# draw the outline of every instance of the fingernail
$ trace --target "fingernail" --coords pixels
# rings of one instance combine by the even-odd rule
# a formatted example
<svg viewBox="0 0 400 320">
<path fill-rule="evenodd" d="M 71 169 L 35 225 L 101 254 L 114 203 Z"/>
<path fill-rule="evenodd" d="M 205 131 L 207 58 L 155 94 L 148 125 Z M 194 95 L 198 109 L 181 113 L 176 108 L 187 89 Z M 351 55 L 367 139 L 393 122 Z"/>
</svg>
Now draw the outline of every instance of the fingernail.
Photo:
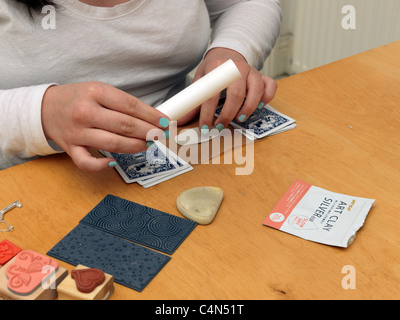
<svg viewBox="0 0 400 320">
<path fill-rule="evenodd" d="M 260 109 L 262 109 L 264 107 L 264 103 L 262 102 L 260 102 L 257 108 Z"/>
<path fill-rule="evenodd" d="M 244 122 L 246 119 L 246 115 L 242 114 L 244 115 L 239 116 L 238 119 L 240 122 Z"/>
<path fill-rule="evenodd" d="M 165 128 L 169 126 L 169 120 L 165 118 L 160 118 L 159 123 L 161 126 Z"/>
<path fill-rule="evenodd" d="M 109 161 L 108 167 L 111 167 L 109 168 L 114 167 L 117 165 L 117 162 L 115 161 L 111 161 L 110 163 Z"/>
<path fill-rule="evenodd" d="M 170 135 L 170 131 L 169 130 L 165 130 L 164 132 L 164 136 L 167 140 L 168 139 Z"/>
<path fill-rule="evenodd" d="M 224 125 L 222 123 L 218 123 L 216 126 L 216 128 L 218 131 L 222 131 L 224 129 Z"/>
<path fill-rule="evenodd" d="M 203 125 L 201 128 L 201 133 L 206 134 L 209 132 L 209 129 L 207 125 Z"/>
<path fill-rule="evenodd" d="M 154 143 L 154 141 L 148 141 L 146 144 L 146 148 L 147 148 L 151 147 Z"/>
</svg>

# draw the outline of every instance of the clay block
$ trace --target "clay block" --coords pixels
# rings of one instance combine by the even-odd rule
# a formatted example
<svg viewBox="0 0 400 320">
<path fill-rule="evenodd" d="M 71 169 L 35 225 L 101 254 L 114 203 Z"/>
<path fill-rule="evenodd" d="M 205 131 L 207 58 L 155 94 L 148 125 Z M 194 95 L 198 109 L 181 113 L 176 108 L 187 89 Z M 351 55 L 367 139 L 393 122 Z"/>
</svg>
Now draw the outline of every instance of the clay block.
<svg viewBox="0 0 400 320">
<path fill-rule="evenodd" d="M 4 265 L 20 252 L 23 250 L 5 238 L 3 241 L 0 241 L 0 266 Z"/>
<path fill-rule="evenodd" d="M 56 287 L 68 274 L 67 270 L 59 266 L 55 260 L 30 250 L 24 250 L 19 253 L 4 266 L 0 270 L 0 296 L 6 299 L 17 300 L 54 300 L 57 296 L 57 292 Z"/>
<path fill-rule="evenodd" d="M 82 265 L 78 265 L 60 284 L 57 289 L 58 291 L 58 300 L 106 300 L 114 292 L 114 286 L 113 284 L 114 280 L 113 276 L 96 269 L 89 268 Z"/>
</svg>

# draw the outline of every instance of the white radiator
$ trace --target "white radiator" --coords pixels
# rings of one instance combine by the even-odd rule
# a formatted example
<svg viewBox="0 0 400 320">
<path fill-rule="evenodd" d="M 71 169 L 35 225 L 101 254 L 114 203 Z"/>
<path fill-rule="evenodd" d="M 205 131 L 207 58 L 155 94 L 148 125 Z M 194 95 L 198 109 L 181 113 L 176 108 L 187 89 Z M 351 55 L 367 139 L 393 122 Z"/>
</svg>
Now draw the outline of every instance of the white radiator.
<svg viewBox="0 0 400 320">
<path fill-rule="evenodd" d="M 290 74 L 302 72 L 343 58 L 361 52 L 395 41 L 400 39 L 400 0 L 281 0 L 283 15 L 283 23 L 290 24 L 289 30 L 293 37 L 293 43 L 287 47 L 289 57 L 282 58 L 282 44 L 279 39 L 275 48 L 266 62 L 263 72 L 272 76 L 277 75 L 272 65 L 281 58 L 287 61 L 285 72 Z M 355 29 L 345 29 L 342 25 L 342 20 L 348 21 L 349 11 L 342 12 L 343 7 L 351 5 L 355 10 Z M 285 26 L 285 33 L 280 36 L 288 39 L 287 28 Z M 288 22 L 288 19 L 294 20 Z"/>
</svg>

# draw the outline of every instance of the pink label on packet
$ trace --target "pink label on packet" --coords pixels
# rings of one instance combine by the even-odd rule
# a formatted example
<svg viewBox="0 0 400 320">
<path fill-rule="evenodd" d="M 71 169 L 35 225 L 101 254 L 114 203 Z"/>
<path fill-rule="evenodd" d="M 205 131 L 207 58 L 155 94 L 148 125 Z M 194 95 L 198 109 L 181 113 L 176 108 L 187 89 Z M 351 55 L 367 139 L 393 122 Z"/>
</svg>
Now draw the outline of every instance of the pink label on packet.
<svg viewBox="0 0 400 320">
<path fill-rule="evenodd" d="M 266 218 L 263 223 L 264 225 L 272 227 L 278 229 L 280 229 L 283 224 L 296 206 L 308 191 L 312 185 L 305 182 L 297 179 L 292 184 Z"/>
<path fill-rule="evenodd" d="M 10 290 L 20 294 L 28 294 L 38 287 L 46 277 L 57 269 L 58 265 L 56 261 L 47 257 L 30 250 L 22 250 L 16 257 L 15 261 L 6 268 L 6 275 L 8 279 L 7 285 Z"/>
</svg>

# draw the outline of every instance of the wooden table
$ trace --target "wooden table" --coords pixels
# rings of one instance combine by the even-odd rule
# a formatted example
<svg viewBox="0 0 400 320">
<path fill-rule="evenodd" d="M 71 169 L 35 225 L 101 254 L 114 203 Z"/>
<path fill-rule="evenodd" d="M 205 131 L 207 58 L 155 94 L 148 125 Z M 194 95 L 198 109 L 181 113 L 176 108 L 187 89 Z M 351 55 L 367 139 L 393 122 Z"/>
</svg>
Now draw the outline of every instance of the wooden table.
<svg viewBox="0 0 400 320">
<path fill-rule="evenodd" d="M 6 215 L 6 221 L 15 227 L 14 232 L 0 233 L 0 240 L 7 239 L 24 249 L 30 249 L 44 254 L 68 233 L 108 193 L 179 216 L 175 203 L 177 196 L 186 189 L 198 186 L 219 186 L 225 191 L 225 197 L 215 220 L 208 226 L 198 225 L 173 255 L 171 260 L 141 293 L 116 284 L 113 299 L 400 299 L 400 138 L 400 41 L 294 76 L 280 80 L 277 96 L 271 103 L 276 109 L 296 119 L 298 128 L 255 142 L 255 168 L 251 175 L 235 176 L 236 164 L 199 164 L 190 172 L 148 189 L 136 184 L 127 185 L 113 169 L 100 173 L 89 173 L 78 170 L 64 153 L 43 158 L 0 171 L 0 206 L 4 207 L 18 199 L 23 205 L 23 209 L 15 209 Z M 331 191 L 357 196 L 376 199 L 376 204 L 370 212 L 354 243 L 346 249 L 328 246 L 308 241 L 262 225 L 265 217 L 296 178 Z M 356 289 L 342 288 L 343 266 L 353 266 L 356 273 Z M 60 265 L 71 271 L 74 267 L 59 260 Z"/>
</svg>

